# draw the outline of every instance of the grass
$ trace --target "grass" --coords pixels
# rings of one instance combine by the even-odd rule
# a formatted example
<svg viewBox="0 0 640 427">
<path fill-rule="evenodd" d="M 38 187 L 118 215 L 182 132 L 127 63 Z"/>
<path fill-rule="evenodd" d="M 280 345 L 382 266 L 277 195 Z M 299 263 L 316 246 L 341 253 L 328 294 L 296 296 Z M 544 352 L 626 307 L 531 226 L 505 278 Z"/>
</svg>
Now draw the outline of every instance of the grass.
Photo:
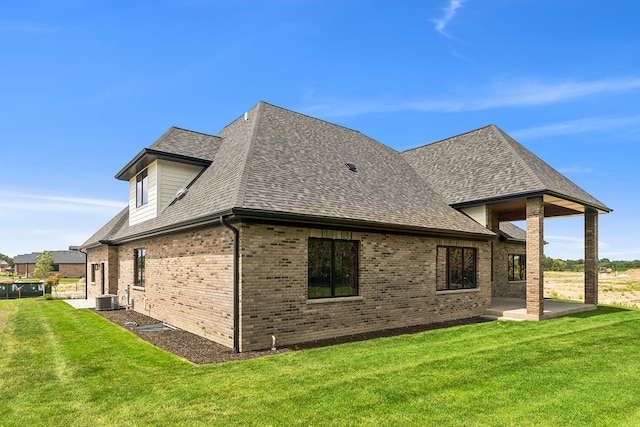
<svg viewBox="0 0 640 427">
<path fill-rule="evenodd" d="M 640 311 L 604 306 L 595 311 L 541 322 L 492 322 L 283 354 L 264 358 L 216 365 L 198 366 L 154 347 L 88 310 L 74 310 L 63 302 L 38 300 L 0 301 L 0 318 L 7 317 L 0 338 L 0 418 L 2 426 L 47 425 L 125 425 L 129 426 L 224 425 L 450 425 L 468 426 L 637 425 L 640 421 Z"/>
</svg>

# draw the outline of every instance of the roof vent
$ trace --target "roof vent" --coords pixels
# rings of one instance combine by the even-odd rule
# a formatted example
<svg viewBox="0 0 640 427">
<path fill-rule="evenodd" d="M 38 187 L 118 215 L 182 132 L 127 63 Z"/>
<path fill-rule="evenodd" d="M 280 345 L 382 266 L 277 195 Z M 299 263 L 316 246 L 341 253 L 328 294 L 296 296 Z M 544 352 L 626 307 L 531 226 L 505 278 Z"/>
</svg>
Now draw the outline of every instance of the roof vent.
<svg viewBox="0 0 640 427">
<path fill-rule="evenodd" d="M 176 192 L 175 199 L 178 200 L 182 199 L 186 194 L 187 194 L 188 190 L 187 188 L 181 188 Z"/>
<path fill-rule="evenodd" d="M 349 168 L 349 170 L 353 172 L 357 172 L 357 168 L 355 164 L 353 163 L 348 163 L 344 164 Z"/>
</svg>

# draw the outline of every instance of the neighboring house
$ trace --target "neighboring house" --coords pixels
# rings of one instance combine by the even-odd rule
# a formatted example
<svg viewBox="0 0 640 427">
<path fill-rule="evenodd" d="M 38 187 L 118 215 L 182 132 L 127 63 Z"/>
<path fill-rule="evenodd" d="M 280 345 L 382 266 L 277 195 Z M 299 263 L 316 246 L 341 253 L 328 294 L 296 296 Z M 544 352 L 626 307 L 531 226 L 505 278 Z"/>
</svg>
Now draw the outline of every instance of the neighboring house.
<svg viewBox="0 0 640 427">
<path fill-rule="evenodd" d="M 117 294 L 135 310 L 240 351 L 268 348 L 274 335 L 279 346 L 353 334 L 480 316 L 491 306 L 492 296 L 515 296 L 526 299 L 527 310 L 533 317 L 542 315 L 543 218 L 550 216 L 585 215 L 585 265 L 597 272 L 597 215 L 611 210 L 568 180 L 493 125 L 450 139 L 400 153 L 356 131 L 261 102 L 214 136 L 171 127 L 160 139 L 134 157 L 115 177 L 129 182 L 129 205 L 82 245 L 87 254 L 89 298 L 106 293 Z M 585 274 L 585 304 L 597 303 L 597 274 Z M 508 221 L 527 220 L 526 232 Z"/>
<path fill-rule="evenodd" d="M 52 255 L 53 259 L 53 273 L 59 273 L 61 277 L 86 277 L 86 254 L 78 249 L 49 251 Z M 37 259 L 43 252 L 34 252 L 29 254 L 18 255 L 14 257 L 14 270 L 16 275 L 29 278 L 32 277 L 37 263 Z"/>
<path fill-rule="evenodd" d="M 10 264 L 6 261 L 4 260 L 0 260 L 0 273 L 4 273 L 5 272 L 10 268 Z"/>
</svg>

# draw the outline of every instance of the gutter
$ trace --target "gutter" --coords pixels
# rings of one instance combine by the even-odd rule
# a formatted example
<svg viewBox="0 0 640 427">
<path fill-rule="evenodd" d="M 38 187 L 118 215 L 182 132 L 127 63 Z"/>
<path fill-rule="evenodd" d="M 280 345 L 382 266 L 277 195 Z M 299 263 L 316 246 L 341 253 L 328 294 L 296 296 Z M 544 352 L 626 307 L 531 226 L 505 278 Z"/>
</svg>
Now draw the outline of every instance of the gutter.
<svg viewBox="0 0 640 427">
<path fill-rule="evenodd" d="M 220 215 L 220 223 L 224 226 L 232 230 L 234 236 L 233 239 L 233 353 L 239 353 L 239 240 L 240 238 L 238 229 L 226 222 L 225 216 Z"/>
</svg>

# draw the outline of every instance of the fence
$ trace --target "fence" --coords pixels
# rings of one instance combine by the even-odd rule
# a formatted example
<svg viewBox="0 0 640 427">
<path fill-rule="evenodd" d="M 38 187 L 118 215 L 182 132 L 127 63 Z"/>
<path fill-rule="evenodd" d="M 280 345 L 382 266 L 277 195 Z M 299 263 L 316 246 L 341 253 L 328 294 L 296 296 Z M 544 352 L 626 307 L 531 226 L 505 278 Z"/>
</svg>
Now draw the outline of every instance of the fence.
<svg viewBox="0 0 640 427">
<path fill-rule="evenodd" d="M 42 296 L 45 293 L 51 293 L 51 288 L 48 286 L 44 286 L 43 282 L 15 282 L 11 283 L 0 283 L 0 299 L 9 299 L 26 298 Z"/>
</svg>

